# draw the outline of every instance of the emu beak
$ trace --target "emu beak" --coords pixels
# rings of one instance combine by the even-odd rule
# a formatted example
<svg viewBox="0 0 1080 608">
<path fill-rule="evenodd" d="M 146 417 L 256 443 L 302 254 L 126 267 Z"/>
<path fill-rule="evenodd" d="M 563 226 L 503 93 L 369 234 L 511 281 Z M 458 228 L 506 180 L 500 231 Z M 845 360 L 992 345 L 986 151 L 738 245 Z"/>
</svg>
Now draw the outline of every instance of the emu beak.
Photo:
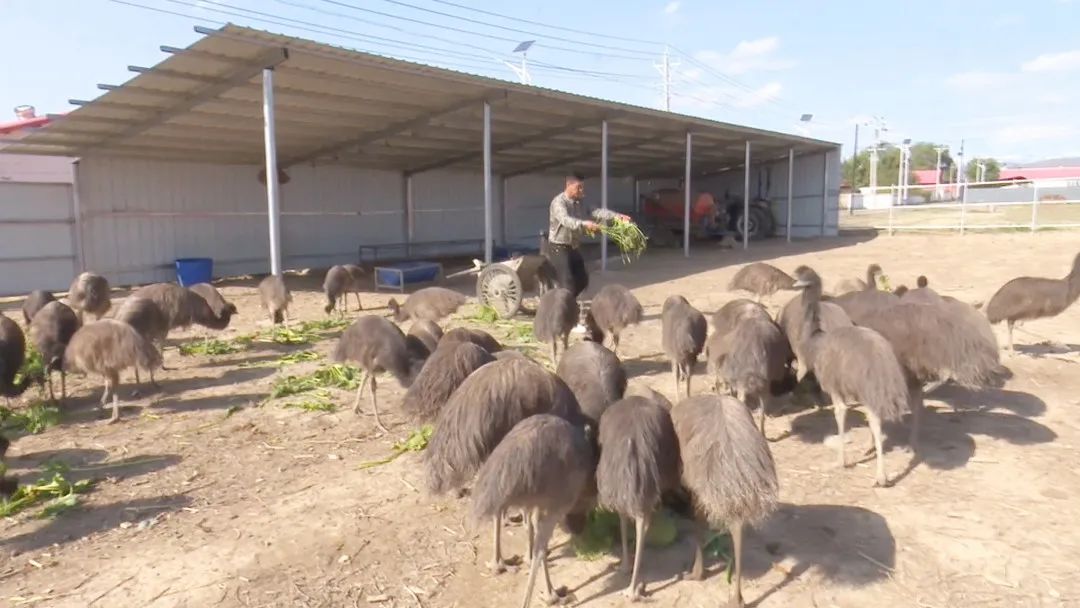
<svg viewBox="0 0 1080 608">
<path fill-rule="evenodd" d="M 794 282 L 792 286 L 795 289 L 803 289 L 809 286 L 809 284 L 806 280 L 799 279 Z"/>
</svg>

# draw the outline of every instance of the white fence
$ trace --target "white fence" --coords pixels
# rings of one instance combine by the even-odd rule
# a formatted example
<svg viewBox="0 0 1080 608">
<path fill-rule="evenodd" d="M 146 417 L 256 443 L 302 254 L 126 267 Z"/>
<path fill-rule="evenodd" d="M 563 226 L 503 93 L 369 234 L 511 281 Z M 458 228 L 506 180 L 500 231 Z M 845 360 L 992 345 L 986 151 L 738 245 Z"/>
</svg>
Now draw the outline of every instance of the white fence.
<svg viewBox="0 0 1080 608">
<path fill-rule="evenodd" d="M 886 230 L 890 234 L 899 231 L 957 231 L 962 234 L 969 230 L 1036 230 L 1080 227 L 1080 178 L 1066 179 L 978 182 L 971 183 L 879 188 L 873 190 L 866 188 L 851 196 L 848 213 L 842 220 L 845 227 L 860 227 Z"/>
</svg>

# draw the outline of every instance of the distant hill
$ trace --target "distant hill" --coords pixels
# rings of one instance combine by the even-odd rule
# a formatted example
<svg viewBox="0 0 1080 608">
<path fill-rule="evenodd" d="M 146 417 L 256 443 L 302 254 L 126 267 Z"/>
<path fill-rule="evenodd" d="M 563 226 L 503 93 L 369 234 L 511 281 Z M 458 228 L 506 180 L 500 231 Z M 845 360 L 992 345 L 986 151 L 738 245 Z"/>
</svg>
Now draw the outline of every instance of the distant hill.
<svg viewBox="0 0 1080 608">
<path fill-rule="evenodd" d="M 1065 157 L 1063 158 L 1056 158 L 1037 161 L 1027 163 L 1011 164 L 1008 166 L 1019 168 L 1034 168 L 1057 167 L 1065 166 L 1074 167 L 1080 166 L 1080 157 Z"/>
</svg>

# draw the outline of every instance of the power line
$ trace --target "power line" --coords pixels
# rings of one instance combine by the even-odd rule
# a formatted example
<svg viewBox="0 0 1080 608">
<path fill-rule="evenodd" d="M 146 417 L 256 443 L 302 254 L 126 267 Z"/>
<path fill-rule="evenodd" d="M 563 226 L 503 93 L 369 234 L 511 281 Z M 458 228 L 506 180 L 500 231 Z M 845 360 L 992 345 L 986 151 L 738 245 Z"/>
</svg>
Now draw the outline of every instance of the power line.
<svg viewBox="0 0 1080 608">
<path fill-rule="evenodd" d="M 421 11 L 466 22 L 502 30 L 534 36 L 543 37 L 544 34 L 526 30 L 504 26 L 483 21 L 423 7 L 399 0 L 382 0 L 388 3 Z M 578 41 L 569 41 L 563 38 L 556 38 L 565 42 L 574 42 L 580 45 L 609 50 L 646 55 L 651 55 L 652 53 L 636 49 Z"/>
</svg>

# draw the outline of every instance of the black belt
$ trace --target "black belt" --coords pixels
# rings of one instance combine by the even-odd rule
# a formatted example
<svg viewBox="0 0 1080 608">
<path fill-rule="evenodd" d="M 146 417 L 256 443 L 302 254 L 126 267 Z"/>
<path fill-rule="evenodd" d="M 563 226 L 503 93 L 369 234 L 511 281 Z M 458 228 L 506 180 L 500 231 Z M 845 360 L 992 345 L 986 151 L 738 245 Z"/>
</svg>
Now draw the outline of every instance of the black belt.
<svg viewBox="0 0 1080 608">
<path fill-rule="evenodd" d="M 547 245 L 551 248 L 556 248 L 567 249 L 571 250 L 576 249 L 573 245 L 567 244 L 562 244 L 550 243 Z"/>
</svg>

